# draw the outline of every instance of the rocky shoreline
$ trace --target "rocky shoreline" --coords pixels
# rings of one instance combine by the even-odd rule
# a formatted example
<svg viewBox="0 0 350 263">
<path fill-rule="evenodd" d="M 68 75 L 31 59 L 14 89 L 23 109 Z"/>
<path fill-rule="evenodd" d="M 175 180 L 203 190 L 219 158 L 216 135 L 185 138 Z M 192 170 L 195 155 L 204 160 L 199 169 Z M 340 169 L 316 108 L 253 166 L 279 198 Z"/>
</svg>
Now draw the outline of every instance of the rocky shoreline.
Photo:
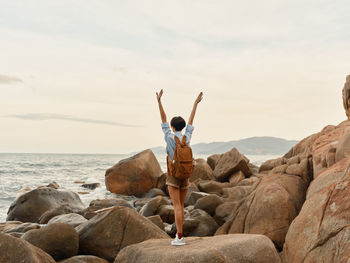
<svg viewBox="0 0 350 263">
<path fill-rule="evenodd" d="M 169 242 L 175 234 L 174 211 L 165 186 L 165 175 L 151 150 L 146 150 L 122 161 L 106 170 L 105 181 L 107 189 L 116 194 L 114 198 L 93 200 L 87 208 L 83 205 L 78 194 L 61 189 L 54 184 L 32 190 L 19 196 L 9 208 L 6 222 L 0 223 L 0 262 L 63 262 L 67 263 L 84 262 L 96 263 L 101 262 L 165 262 L 284 262 L 288 263 L 309 262 L 349 262 L 350 251 L 350 121 L 346 120 L 336 126 L 328 125 L 319 132 L 309 136 L 301 141 L 282 157 L 264 162 L 259 168 L 250 164 L 248 159 L 234 148 L 228 153 L 211 155 L 207 160 L 197 159 L 196 166 L 185 202 L 185 216 L 184 229 L 187 245 L 182 247 L 172 247 Z M 350 84 L 349 75 L 343 90 L 343 105 L 349 118 Z"/>
</svg>

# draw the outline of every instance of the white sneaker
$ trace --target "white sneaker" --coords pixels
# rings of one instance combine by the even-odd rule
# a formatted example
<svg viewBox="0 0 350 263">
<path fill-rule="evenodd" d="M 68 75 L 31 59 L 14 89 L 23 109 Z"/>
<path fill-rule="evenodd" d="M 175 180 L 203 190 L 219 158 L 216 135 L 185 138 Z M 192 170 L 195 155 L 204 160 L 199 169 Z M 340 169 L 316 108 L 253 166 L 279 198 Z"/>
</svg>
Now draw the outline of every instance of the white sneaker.
<svg viewBox="0 0 350 263">
<path fill-rule="evenodd" d="M 176 246 L 181 246 L 186 244 L 183 236 L 181 239 L 179 239 L 177 233 L 175 239 L 171 241 L 171 245 Z"/>
</svg>

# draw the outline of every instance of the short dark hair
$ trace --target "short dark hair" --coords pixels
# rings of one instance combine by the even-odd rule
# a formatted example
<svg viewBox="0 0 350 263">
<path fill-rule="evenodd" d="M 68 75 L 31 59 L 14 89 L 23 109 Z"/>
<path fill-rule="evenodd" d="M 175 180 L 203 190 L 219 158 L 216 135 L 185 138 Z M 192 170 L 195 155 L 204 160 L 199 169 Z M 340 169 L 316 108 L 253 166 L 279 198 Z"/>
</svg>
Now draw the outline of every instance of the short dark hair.
<svg viewBox="0 0 350 263">
<path fill-rule="evenodd" d="M 180 131 L 186 126 L 186 122 L 185 121 L 182 117 L 178 116 L 171 118 L 171 123 L 169 124 L 174 127 L 176 131 Z"/>
</svg>

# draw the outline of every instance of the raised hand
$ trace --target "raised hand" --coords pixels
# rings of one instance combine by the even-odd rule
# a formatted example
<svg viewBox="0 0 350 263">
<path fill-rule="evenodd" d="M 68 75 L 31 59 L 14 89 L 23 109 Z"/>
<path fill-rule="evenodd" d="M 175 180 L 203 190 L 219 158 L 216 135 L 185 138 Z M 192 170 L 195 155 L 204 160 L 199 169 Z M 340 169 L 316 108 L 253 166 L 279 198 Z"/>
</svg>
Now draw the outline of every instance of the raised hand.
<svg viewBox="0 0 350 263">
<path fill-rule="evenodd" d="M 163 89 L 161 89 L 159 93 L 157 91 L 156 94 L 158 103 L 159 102 L 161 101 L 161 98 L 163 94 Z"/>
<path fill-rule="evenodd" d="M 194 103 L 192 111 L 189 118 L 188 124 L 192 125 L 193 123 L 193 122 L 195 115 L 198 103 L 202 100 L 203 96 L 203 92 L 200 92 Z"/>
<path fill-rule="evenodd" d="M 156 93 L 159 109 L 161 117 L 162 123 L 165 123 L 167 121 L 165 112 L 162 105 L 161 100 L 161 98 L 163 94 L 163 89 L 161 89 L 159 93 L 157 91 Z"/>
<path fill-rule="evenodd" d="M 197 104 L 202 100 L 203 96 L 203 92 L 200 92 L 198 96 L 195 101 L 195 104 Z"/>
</svg>

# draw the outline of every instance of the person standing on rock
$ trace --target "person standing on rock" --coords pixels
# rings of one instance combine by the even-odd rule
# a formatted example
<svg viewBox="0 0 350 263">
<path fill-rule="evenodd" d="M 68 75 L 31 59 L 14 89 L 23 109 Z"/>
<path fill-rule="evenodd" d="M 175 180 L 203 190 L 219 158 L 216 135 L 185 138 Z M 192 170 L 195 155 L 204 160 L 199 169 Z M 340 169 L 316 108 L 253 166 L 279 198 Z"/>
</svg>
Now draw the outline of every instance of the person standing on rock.
<svg viewBox="0 0 350 263">
<path fill-rule="evenodd" d="M 193 107 L 187 126 L 185 121 L 181 116 L 173 117 L 169 126 L 166 115 L 161 102 L 161 98 L 163 94 L 163 90 L 160 91 L 156 93 L 159 108 L 162 122 L 161 126 L 165 136 L 167 156 L 168 173 L 166 179 L 166 184 L 168 187 L 169 194 L 173 204 L 174 208 L 175 217 L 175 221 L 177 232 L 175 239 L 170 244 L 177 246 L 185 245 L 185 241 L 183 235 L 184 211 L 184 203 L 188 188 L 189 184 L 189 179 L 180 179 L 173 176 L 171 174 L 169 171 L 169 160 L 172 160 L 174 155 L 176 145 L 176 141 L 175 136 L 182 142 L 184 136 L 186 137 L 186 141 L 189 146 L 191 137 L 194 127 L 192 126 L 197 107 L 197 106 L 203 97 L 203 93 L 201 91 L 194 103 Z M 184 135 L 180 132 L 186 127 Z M 171 129 L 173 132 L 172 134 Z"/>
</svg>

